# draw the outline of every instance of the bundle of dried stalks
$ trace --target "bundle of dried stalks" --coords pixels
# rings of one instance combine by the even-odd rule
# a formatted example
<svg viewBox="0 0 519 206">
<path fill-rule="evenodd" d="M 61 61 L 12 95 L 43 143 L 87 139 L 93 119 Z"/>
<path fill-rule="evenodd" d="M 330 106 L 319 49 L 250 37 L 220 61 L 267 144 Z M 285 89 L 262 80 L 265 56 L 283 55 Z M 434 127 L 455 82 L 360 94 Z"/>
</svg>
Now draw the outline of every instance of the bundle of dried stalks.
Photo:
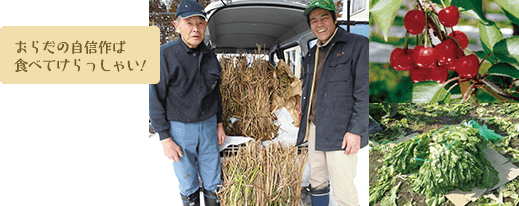
<svg viewBox="0 0 519 206">
<path fill-rule="evenodd" d="M 250 141 L 245 147 L 241 147 L 236 154 L 225 159 L 222 163 L 222 170 L 223 184 L 220 190 L 217 194 L 220 199 L 221 205 L 232 206 L 265 206 L 269 205 L 290 206 L 299 206 L 301 201 L 301 188 L 303 173 L 308 153 L 306 147 L 298 155 L 298 149 L 294 146 L 286 146 L 280 143 L 275 143 L 271 142 L 267 148 L 259 142 Z"/>
<path fill-rule="evenodd" d="M 282 107 L 286 107 L 290 112 L 294 120 L 294 125 L 299 126 L 299 113 L 298 109 L 299 105 L 301 89 L 301 82 L 298 78 L 294 77 L 288 65 L 281 60 L 277 70 L 269 62 L 265 60 L 266 54 L 262 52 L 260 47 L 255 54 L 226 55 L 221 59 L 222 73 L 222 81 L 221 85 L 223 109 L 223 118 L 228 121 L 229 117 L 240 119 L 232 124 L 224 120 L 224 127 L 228 135 L 236 135 L 250 137 L 260 141 L 269 140 L 277 136 L 277 131 L 279 127 L 274 124 L 275 116 L 273 112 Z"/>
<path fill-rule="evenodd" d="M 228 121 L 224 121 L 224 126 L 227 134 L 251 137 L 257 140 L 270 140 L 277 135 L 278 126 L 274 125 L 275 116 L 270 110 L 270 105 L 269 100 L 272 94 L 272 89 L 270 87 L 274 84 L 272 78 L 269 78 L 269 70 L 274 70 L 273 66 L 267 61 L 263 59 L 265 55 L 261 53 L 261 49 L 258 49 L 256 55 L 251 55 L 227 56 L 222 58 L 221 62 L 222 68 L 222 81 L 221 85 L 224 120 L 233 117 L 240 120 L 229 126 Z M 250 65 L 247 58 L 252 58 Z"/>
</svg>

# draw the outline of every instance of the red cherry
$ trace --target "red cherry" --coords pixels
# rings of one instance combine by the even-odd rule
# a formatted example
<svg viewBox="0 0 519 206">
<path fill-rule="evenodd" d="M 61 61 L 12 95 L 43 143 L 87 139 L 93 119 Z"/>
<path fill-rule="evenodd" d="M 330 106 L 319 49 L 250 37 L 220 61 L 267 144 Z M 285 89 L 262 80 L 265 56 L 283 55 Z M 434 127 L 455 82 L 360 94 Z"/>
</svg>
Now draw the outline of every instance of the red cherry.
<svg viewBox="0 0 519 206">
<path fill-rule="evenodd" d="M 457 7 L 455 6 L 449 6 L 449 7 L 442 9 L 438 14 L 439 19 L 441 23 L 442 24 L 447 27 L 452 27 L 456 25 L 457 25 L 459 18 L 459 12 Z"/>
<path fill-rule="evenodd" d="M 439 44 L 434 48 L 434 52 L 436 53 L 438 59 L 438 63 L 440 66 L 452 64 L 456 60 L 458 56 L 457 52 L 459 49 L 458 45 L 452 39 L 448 39 L 443 42 Z"/>
<path fill-rule="evenodd" d="M 478 57 L 474 54 L 469 55 L 461 57 L 456 62 L 456 70 L 460 77 L 470 78 L 476 76 L 478 73 L 480 65 L 479 66 L 479 61 Z"/>
<path fill-rule="evenodd" d="M 462 48 L 462 49 L 466 49 L 468 45 L 469 41 L 467 35 L 464 33 L 460 31 L 455 31 L 449 34 L 449 36 L 453 37 L 459 43 Z"/>
<path fill-rule="evenodd" d="M 423 11 L 419 10 L 411 10 L 405 15 L 404 20 L 404 25 L 407 31 L 411 34 L 416 35 L 422 33 L 425 27 L 425 14 Z"/>
<path fill-rule="evenodd" d="M 392 52 L 390 56 L 390 60 L 391 66 L 394 69 L 398 71 L 406 71 L 415 68 L 415 64 L 412 57 L 413 51 L 413 49 L 408 49 L 407 51 L 401 48 L 395 48 Z"/>
<path fill-rule="evenodd" d="M 433 47 L 425 47 L 421 45 L 419 45 L 414 48 L 413 57 L 413 59 L 415 63 L 418 68 L 426 68 L 430 67 L 434 64 L 436 63 L 437 57 L 435 54 L 434 49 Z"/>
<path fill-rule="evenodd" d="M 417 69 L 413 69 L 410 71 L 410 75 L 411 79 L 414 83 L 425 81 L 435 81 L 439 83 L 443 83 L 447 80 L 448 76 L 448 71 L 446 67 L 444 66 L 438 66 L 435 64 L 428 68 Z"/>
<path fill-rule="evenodd" d="M 457 60 L 455 60 L 454 63 L 447 65 L 444 66 L 449 70 L 454 71 L 456 71 L 457 68 L 456 65 Z"/>
<path fill-rule="evenodd" d="M 465 54 L 456 44 L 457 58 L 453 63 L 449 64 L 446 65 L 446 66 L 449 70 L 456 71 L 457 69 L 457 63 L 456 63 L 459 59 L 460 58 L 465 56 Z"/>
<path fill-rule="evenodd" d="M 465 56 L 465 54 L 463 50 L 461 50 L 456 44 L 457 48 L 457 54 L 458 58 L 464 56 Z"/>
<path fill-rule="evenodd" d="M 447 80 L 448 76 L 448 71 L 447 66 L 438 66 L 434 65 L 430 68 L 431 70 L 431 76 L 429 80 L 436 81 L 441 84 L 445 82 Z"/>
<path fill-rule="evenodd" d="M 415 83 L 419 82 L 426 81 L 427 77 L 427 75 L 428 77 L 430 72 L 428 68 L 423 69 L 415 68 L 410 70 L 410 76 L 411 80 Z"/>
</svg>

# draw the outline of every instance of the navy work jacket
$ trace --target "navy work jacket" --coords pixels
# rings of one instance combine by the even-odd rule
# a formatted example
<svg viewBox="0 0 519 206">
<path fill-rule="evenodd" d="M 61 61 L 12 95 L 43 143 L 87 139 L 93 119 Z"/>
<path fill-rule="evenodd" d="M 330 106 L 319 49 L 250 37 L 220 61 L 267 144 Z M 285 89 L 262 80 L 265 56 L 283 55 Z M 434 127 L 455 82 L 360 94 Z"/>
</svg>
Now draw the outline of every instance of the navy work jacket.
<svg viewBox="0 0 519 206">
<path fill-rule="evenodd" d="M 369 43 L 366 37 L 350 33 L 339 27 L 337 32 L 331 41 L 325 59 L 317 90 L 316 107 L 316 140 L 315 149 L 321 151 L 331 151 L 342 150 L 341 147 L 344 137 L 347 132 L 353 133 L 361 136 L 361 148 L 368 144 L 369 102 Z M 301 104 L 301 108 L 302 116 L 296 145 L 299 145 L 306 141 L 306 137 L 308 129 L 308 117 L 312 82 L 314 77 L 316 46 L 314 46 L 303 59 L 303 66 L 304 71 Z"/>
<path fill-rule="evenodd" d="M 158 133 L 161 140 L 171 137 L 169 121 L 175 121 L 187 123 L 203 121 L 208 119 L 216 114 L 218 123 L 222 122 L 222 99 L 220 89 L 220 83 L 221 67 L 214 52 L 202 42 L 197 49 L 191 49 L 180 39 L 161 46 L 160 51 L 160 81 L 156 84 L 150 84 L 149 89 L 149 109 L 150 117 L 154 130 Z"/>
</svg>

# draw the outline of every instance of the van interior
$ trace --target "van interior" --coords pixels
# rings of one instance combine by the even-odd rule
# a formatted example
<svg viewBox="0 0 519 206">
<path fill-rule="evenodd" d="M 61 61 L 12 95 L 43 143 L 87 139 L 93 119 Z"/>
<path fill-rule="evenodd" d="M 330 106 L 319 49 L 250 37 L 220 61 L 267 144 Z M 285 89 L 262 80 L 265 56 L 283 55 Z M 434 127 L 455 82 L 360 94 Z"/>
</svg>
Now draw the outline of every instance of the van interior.
<svg viewBox="0 0 519 206">
<path fill-rule="evenodd" d="M 312 32 L 303 13 L 306 8 L 305 4 L 294 2 L 275 0 L 242 0 L 226 1 L 216 1 L 208 5 L 205 10 L 208 18 L 208 25 L 204 40 L 217 54 L 222 54 L 255 53 L 259 46 L 268 53 L 269 60 L 276 66 L 278 59 L 283 59 L 291 68 L 294 75 L 300 78 L 301 72 L 301 59 L 315 43 L 316 38 Z M 362 27 L 362 35 L 368 36 L 369 28 L 367 22 L 357 25 Z M 338 22 L 342 27 L 349 22 L 340 19 Z M 357 30 L 353 29 L 354 34 Z"/>
</svg>

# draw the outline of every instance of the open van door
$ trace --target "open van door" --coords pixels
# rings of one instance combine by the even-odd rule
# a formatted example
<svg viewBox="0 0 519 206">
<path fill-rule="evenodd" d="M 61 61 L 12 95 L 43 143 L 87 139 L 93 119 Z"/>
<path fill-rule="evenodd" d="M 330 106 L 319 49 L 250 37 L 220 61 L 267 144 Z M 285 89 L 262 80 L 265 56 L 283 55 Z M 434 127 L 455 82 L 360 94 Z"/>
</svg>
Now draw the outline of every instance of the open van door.
<svg viewBox="0 0 519 206">
<path fill-rule="evenodd" d="M 208 26 L 204 40 L 206 44 L 212 47 L 216 53 L 238 53 L 243 52 L 252 53 L 256 50 L 258 45 L 272 53 L 277 49 L 298 40 L 303 35 L 311 31 L 303 14 L 306 7 L 304 4 L 277 0 L 236 0 L 234 1 L 225 1 L 214 2 L 208 5 L 205 10 L 208 17 Z"/>
<path fill-rule="evenodd" d="M 208 25 L 204 39 L 205 43 L 214 49 L 215 53 L 219 54 L 224 53 L 254 53 L 258 45 L 264 50 L 268 52 L 269 61 L 276 65 L 278 60 L 282 59 L 289 64 L 294 74 L 299 78 L 300 70 L 300 56 L 302 52 L 308 51 L 308 39 L 315 38 L 311 30 L 303 13 L 306 8 L 305 4 L 280 0 L 235 0 L 231 1 L 217 1 L 208 5 L 205 10 L 208 15 Z"/>
</svg>

